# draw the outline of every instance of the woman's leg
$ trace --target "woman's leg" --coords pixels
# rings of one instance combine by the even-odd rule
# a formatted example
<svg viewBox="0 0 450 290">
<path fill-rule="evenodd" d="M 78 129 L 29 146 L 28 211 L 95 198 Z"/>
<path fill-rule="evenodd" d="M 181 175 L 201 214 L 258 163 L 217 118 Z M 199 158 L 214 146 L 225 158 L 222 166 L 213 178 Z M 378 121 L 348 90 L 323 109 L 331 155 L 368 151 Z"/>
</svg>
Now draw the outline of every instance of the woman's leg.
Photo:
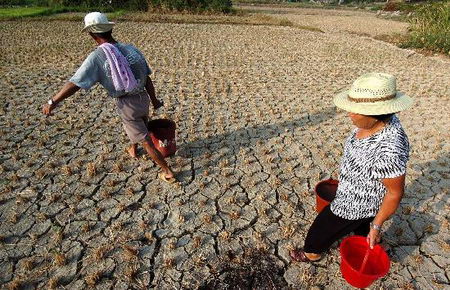
<svg viewBox="0 0 450 290">
<path fill-rule="evenodd" d="M 331 211 L 330 206 L 326 206 L 323 210 L 316 218 L 311 226 L 305 239 L 304 252 L 314 254 L 320 254 L 326 251 L 336 241 L 358 228 L 362 224 L 371 219 L 351 220 L 347 220 L 337 216 Z"/>
</svg>

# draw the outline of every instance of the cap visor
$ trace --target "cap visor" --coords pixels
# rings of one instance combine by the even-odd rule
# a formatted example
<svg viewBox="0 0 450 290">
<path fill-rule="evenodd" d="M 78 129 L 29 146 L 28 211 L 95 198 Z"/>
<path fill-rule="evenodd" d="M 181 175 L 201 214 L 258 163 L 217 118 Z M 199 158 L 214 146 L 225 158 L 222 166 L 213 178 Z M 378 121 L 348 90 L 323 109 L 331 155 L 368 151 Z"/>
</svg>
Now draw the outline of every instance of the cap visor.
<svg viewBox="0 0 450 290">
<path fill-rule="evenodd" d="M 85 27 L 80 31 L 83 32 L 87 32 L 90 29 L 90 31 L 90 32 L 97 33 L 101 33 L 106 32 L 111 30 L 115 24 L 114 22 L 107 22 L 109 23 L 96 24 L 92 24 Z"/>
</svg>

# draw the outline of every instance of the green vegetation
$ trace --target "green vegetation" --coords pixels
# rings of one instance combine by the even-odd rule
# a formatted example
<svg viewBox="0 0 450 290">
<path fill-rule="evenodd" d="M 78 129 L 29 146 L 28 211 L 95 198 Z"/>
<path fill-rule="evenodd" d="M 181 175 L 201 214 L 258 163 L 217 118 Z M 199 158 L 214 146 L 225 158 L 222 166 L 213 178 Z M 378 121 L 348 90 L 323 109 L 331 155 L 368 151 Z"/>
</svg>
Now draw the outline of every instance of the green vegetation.
<svg viewBox="0 0 450 290">
<path fill-rule="evenodd" d="M 1 2 L 1 6 L 28 6 L 41 7 L 62 8 L 66 8 L 70 7 L 71 10 L 84 11 L 91 10 L 95 9 L 105 11 L 111 11 L 119 9 L 133 10 L 137 11 L 138 10 L 147 10 L 148 6 L 147 0 L 4 0 Z"/>
<path fill-rule="evenodd" d="M 424 48 L 443 53 L 450 54 L 450 2 L 441 2 L 439 3 L 431 3 L 424 5 L 415 11 L 414 15 L 410 18 L 410 29 L 411 31 L 407 40 L 401 45 L 405 47 Z"/>
<path fill-rule="evenodd" d="M 146 11 L 149 9 L 163 11 L 183 11 L 199 13 L 208 12 L 229 13 L 233 11 L 231 0 L 3 0 L 0 6 L 26 6 L 59 8 L 64 7 L 75 7 L 79 9 L 90 10 L 96 8 L 103 11 L 111 11 L 121 9 L 136 11 Z"/>
<path fill-rule="evenodd" d="M 232 0 L 149 0 L 148 2 L 151 9 L 176 10 L 176 11 L 201 12 L 213 12 L 228 13 L 232 12 Z"/>
<path fill-rule="evenodd" d="M 51 8 L 45 7 L 16 7 L 14 8 L 1 8 L 0 11 L 0 19 L 12 19 L 25 17 L 29 17 L 47 15 L 53 14 Z"/>
<path fill-rule="evenodd" d="M 27 17 L 32 17 L 47 16 L 64 13 L 73 12 L 83 12 L 83 16 L 77 18 L 83 19 L 85 13 L 91 11 L 89 8 L 81 7 L 35 7 L 19 6 L 17 7 L 0 8 L 0 20 L 12 20 L 19 19 Z M 117 10 L 106 14 L 110 19 L 114 19 L 118 18 L 124 14 L 126 10 Z"/>
</svg>

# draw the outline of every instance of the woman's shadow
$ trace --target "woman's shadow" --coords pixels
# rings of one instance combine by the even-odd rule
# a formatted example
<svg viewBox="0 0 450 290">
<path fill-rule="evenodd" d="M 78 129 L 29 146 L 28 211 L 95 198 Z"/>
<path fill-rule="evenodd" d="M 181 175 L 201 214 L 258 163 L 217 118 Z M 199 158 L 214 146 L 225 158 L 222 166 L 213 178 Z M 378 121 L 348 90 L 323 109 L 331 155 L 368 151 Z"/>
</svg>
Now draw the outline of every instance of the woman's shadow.
<svg viewBox="0 0 450 290">
<path fill-rule="evenodd" d="M 442 155 L 434 161 L 411 165 L 413 171 L 422 172 L 411 184 L 407 185 L 404 196 L 401 202 L 401 206 L 393 217 L 391 224 L 384 234 L 383 239 L 386 243 L 393 259 L 405 265 L 409 264 L 419 271 L 439 272 L 439 267 L 434 263 L 428 265 L 424 263 L 424 259 L 430 259 L 430 256 L 435 255 L 441 256 L 445 250 L 444 248 L 450 249 L 450 240 L 448 234 L 448 227 L 450 220 L 450 216 L 448 208 L 449 199 L 448 194 L 448 188 L 450 155 L 447 153 Z M 449 283 L 445 275 L 445 270 L 441 268 L 443 277 L 438 277 L 441 275 L 435 275 L 436 282 Z"/>
</svg>

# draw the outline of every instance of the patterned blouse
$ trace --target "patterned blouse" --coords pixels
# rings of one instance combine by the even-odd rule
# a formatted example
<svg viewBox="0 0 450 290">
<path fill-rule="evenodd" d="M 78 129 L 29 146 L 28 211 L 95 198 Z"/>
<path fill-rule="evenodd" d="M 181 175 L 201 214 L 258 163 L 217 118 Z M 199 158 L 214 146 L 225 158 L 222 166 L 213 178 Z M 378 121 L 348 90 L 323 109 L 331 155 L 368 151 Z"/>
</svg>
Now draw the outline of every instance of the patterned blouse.
<svg viewBox="0 0 450 290">
<path fill-rule="evenodd" d="M 409 144 L 408 139 L 397 117 L 394 115 L 382 130 L 369 137 L 361 139 L 356 138 L 356 128 L 347 139 L 345 144 L 343 157 L 341 162 L 338 189 L 330 208 L 334 214 L 344 219 L 353 220 L 361 219 L 376 216 L 386 192 L 386 189 L 381 180 L 385 178 L 393 178 L 406 174 L 406 165 L 409 158 Z"/>
</svg>

